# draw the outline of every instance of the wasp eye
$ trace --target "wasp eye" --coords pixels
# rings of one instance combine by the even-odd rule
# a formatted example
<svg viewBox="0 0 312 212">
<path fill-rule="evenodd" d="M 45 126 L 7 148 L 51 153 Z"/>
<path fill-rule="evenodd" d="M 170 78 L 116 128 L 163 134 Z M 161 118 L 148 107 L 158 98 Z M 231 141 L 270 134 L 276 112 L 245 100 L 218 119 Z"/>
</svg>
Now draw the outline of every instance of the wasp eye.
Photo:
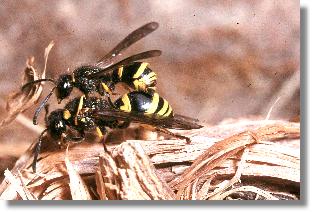
<svg viewBox="0 0 312 212">
<path fill-rule="evenodd" d="M 58 99 L 58 100 L 62 100 L 69 96 L 71 92 L 73 89 L 73 83 L 72 76 L 70 75 L 62 75 L 59 79 L 57 85 L 56 91 L 56 95 Z"/>
</svg>

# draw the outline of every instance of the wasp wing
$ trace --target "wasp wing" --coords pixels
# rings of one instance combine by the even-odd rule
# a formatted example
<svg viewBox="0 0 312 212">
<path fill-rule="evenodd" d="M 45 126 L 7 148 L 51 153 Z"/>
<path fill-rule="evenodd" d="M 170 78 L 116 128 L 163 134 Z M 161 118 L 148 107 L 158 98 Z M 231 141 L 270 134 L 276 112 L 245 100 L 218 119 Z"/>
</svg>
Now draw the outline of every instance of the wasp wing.
<svg viewBox="0 0 312 212">
<path fill-rule="evenodd" d="M 198 129 L 204 127 L 196 123 L 199 121 L 196 119 L 176 114 L 174 116 L 170 117 L 165 117 L 157 116 L 156 114 L 150 115 L 146 115 L 139 113 L 135 113 L 131 112 L 131 113 L 115 110 L 105 109 L 106 110 L 98 111 L 94 111 L 93 116 L 94 117 L 98 119 L 104 119 L 108 121 L 111 120 L 117 120 L 130 122 L 137 123 L 152 125 L 152 126 L 173 129 L 187 130 L 194 129 Z"/>
<path fill-rule="evenodd" d="M 97 62 L 98 67 L 99 66 L 108 66 L 112 64 L 112 60 L 117 56 L 123 51 L 133 44 L 146 36 L 157 29 L 159 25 L 157 22 L 151 22 L 142 26 L 131 33 L 127 36 L 120 42 L 108 53 Z"/>
<path fill-rule="evenodd" d="M 136 61 L 145 59 L 158 56 L 162 55 L 160 50 L 149 50 L 151 51 L 147 51 L 139 53 L 135 55 L 133 55 L 120 61 L 119 62 L 105 68 L 100 70 L 99 72 L 92 74 L 89 75 L 88 78 L 95 78 L 107 73 L 109 71 L 111 71 L 121 66 L 131 64 L 131 63 Z"/>
</svg>

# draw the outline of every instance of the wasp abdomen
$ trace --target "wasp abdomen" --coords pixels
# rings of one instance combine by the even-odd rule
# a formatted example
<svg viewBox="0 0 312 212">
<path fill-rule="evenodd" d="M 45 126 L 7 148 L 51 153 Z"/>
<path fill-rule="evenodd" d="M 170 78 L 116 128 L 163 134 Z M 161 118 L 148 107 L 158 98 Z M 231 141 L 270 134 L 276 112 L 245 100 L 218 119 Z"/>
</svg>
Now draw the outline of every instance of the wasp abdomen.
<svg viewBox="0 0 312 212">
<path fill-rule="evenodd" d="M 116 82 L 124 82 L 137 91 L 142 91 L 146 92 L 149 89 L 155 90 L 156 83 L 157 77 L 156 73 L 153 71 L 148 67 L 148 63 L 144 62 L 135 62 L 131 64 L 130 65 L 122 66 L 117 69 L 113 71 L 113 80 Z"/>
<path fill-rule="evenodd" d="M 154 95 L 152 96 L 148 94 L 143 92 L 134 91 L 124 95 L 119 99 L 115 102 L 116 107 L 125 112 L 142 113 L 146 115 L 152 115 L 154 114 L 160 117 L 169 117 L 173 116 L 173 112 L 172 108 L 169 104 L 168 101 L 161 97 L 160 97 L 158 93 L 154 93 Z"/>
</svg>

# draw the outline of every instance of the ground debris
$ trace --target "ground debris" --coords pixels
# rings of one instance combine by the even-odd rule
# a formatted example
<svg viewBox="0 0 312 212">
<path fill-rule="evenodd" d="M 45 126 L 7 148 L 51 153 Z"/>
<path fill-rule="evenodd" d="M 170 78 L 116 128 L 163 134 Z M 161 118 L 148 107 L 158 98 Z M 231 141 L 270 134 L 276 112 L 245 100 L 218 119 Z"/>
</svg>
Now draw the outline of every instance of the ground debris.
<svg viewBox="0 0 312 212">
<path fill-rule="evenodd" d="M 40 82 L 42 83 L 37 83 L 27 87 L 23 90 L 21 89 L 9 95 L 6 104 L 7 117 L 0 122 L 0 127 L 6 125 L 10 123 L 21 113 L 30 108 L 35 104 L 36 104 L 41 96 L 43 88 L 42 86 L 45 82 Z M 30 57 L 26 62 L 26 69 L 25 67 L 22 83 L 22 85 L 40 79 L 44 79 L 46 74 L 46 66 L 49 53 L 55 43 L 52 40 L 49 45 L 46 47 L 44 55 L 45 62 L 43 72 L 42 70 L 41 75 L 38 70 L 34 67 L 35 61 L 35 57 Z"/>
<path fill-rule="evenodd" d="M 251 120 L 245 124 L 230 125 L 226 123 L 222 128 L 222 124 L 197 130 L 186 131 L 183 135 L 191 135 L 192 142 L 188 144 L 182 140 L 129 140 L 119 143 L 107 143 L 107 152 L 101 143 L 85 143 L 70 145 L 67 155 L 66 150 L 46 147 L 40 156 L 37 166 L 37 173 L 33 174 L 30 168 L 32 160 L 30 149 L 19 163 L 11 171 L 11 177 L 6 176 L 0 187 L 0 199 L 22 199 L 26 198 L 24 190 L 12 181 L 13 177 L 20 180 L 27 189 L 34 199 L 100 199 L 104 200 L 119 199 L 155 199 L 170 200 L 174 199 L 189 200 L 243 200 L 252 199 L 257 200 L 300 199 L 300 124 L 282 121 L 259 121 Z M 72 188 L 78 189 L 79 196 Z M 125 133 L 136 129 L 126 129 Z M 230 132 L 234 133 L 229 136 Z"/>
</svg>

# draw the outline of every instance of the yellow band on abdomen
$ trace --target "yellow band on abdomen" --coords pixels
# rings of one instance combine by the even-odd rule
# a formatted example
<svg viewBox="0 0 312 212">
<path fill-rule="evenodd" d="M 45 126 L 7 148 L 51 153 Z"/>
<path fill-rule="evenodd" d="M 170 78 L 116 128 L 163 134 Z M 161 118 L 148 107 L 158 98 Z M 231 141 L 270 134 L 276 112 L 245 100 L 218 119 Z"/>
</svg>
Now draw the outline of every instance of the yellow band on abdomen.
<svg viewBox="0 0 312 212">
<path fill-rule="evenodd" d="M 168 100 L 163 99 L 164 103 L 160 111 L 159 110 L 157 114 L 161 116 L 163 116 L 167 110 L 169 106 L 168 102 L 166 101 Z"/>
<path fill-rule="evenodd" d="M 149 108 L 145 113 L 146 114 L 153 114 L 157 109 L 159 102 L 159 95 L 156 93 L 154 93 L 152 101 Z"/>
<path fill-rule="evenodd" d="M 149 63 L 143 62 L 140 66 L 137 71 L 134 75 L 133 78 L 135 79 L 140 77 L 141 76 L 143 72 L 146 68 L 148 64 Z"/>
</svg>

